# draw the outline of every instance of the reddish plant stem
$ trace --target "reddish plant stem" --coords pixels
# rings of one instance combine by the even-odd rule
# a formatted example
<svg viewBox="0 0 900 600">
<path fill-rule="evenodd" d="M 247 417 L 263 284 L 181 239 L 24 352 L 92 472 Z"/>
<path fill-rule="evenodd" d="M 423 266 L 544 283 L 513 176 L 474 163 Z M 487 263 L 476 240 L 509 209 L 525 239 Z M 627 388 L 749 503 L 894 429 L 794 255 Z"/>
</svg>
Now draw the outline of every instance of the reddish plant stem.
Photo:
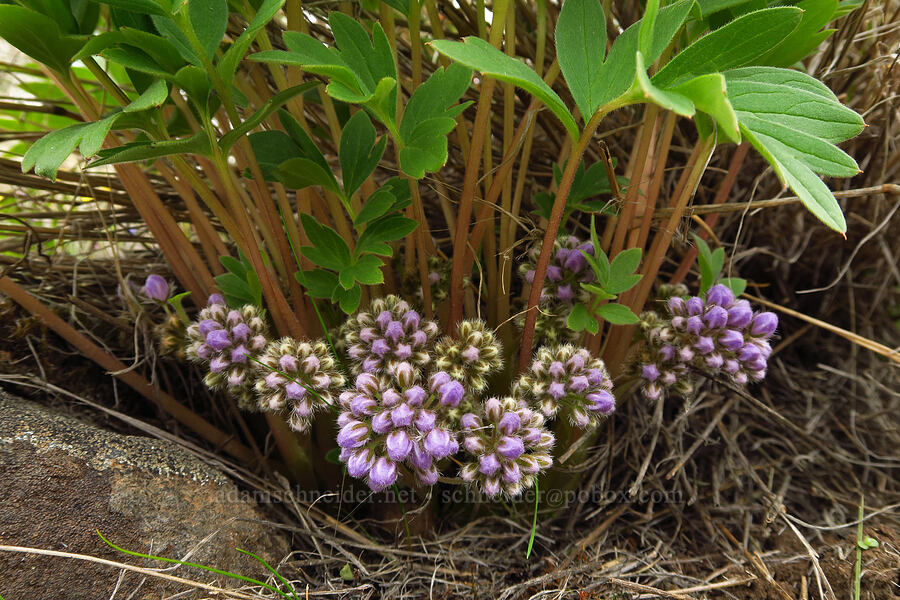
<svg viewBox="0 0 900 600">
<path fill-rule="evenodd" d="M 637 154 L 633 164 L 634 168 L 618 221 L 609 256 L 611 260 L 624 248 L 625 242 L 630 230 L 634 225 L 634 216 L 636 212 L 637 204 L 641 201 L 639 192 L 644 190 L 645 183 L 644 178 L 648 171 L 648 165 L 650 156 L 650 147 L 657 128 L 657 117 L 660 109 L 654 104 L 647 104 L 643 118 L 643 125 L 639 139 Z"/>
<path fill-rule="evenodd" d="M 453 245 L 453 257 L 450 281 L 450 313 L 446 326 L 446 332 L 455 331 L 457 323 L 462 320 L 463 310 L 463 285 L 464 265 L 474 198 L 478 182 L 478 175 L 482 154 L 479 150 L 483 145 L 489 126 L 491 111 L 491 99 L 495 85 L 495 79 L 485 78 L 481 87 L 468 159 L 466 163 L 465 176 L 456 223 L 456 228 Z"/>
<path fill-rule="evenodd" d="M 635 240 L 629 237 L 629 247 L 635 247 L 644 248 L 648 239 L 651 224 L 657 201 L 662 185 L 674 130 L 677 116 L 670 112 L 665 117 L 658 155 L 657 165 L 645 204 L 640 206 L 637 215 L 642 221 Z"/>
<path fill-rule="evenodd" d="M 737 147 L 731 159 L 727 173 L 712 203 L 714 205 L 723 204 L 730 195 L 741 167 L 750 147 L 750 143 L 744 142 Z M 678 269 L 672 277 L 670 283 L 674 284 L 681 283 L 694 263 L 698 252 L 696 247 L 691 246 L 683 257 Z M 713 228 L 720 214 L 712 213 L 705 218 L 705 222 L 708 227 Z M 701 230 L 698 235 L 705 240 L 708 236 L 705 231 Z"/>
<path fill-rule="evenodd" d="M 606 113 L 599 109 L 588 122 L 570 156 L 560 181 L 543 240 L 541 250 L 535 270 L 535 275 L 530 291 L 521 343 L 518 371 L 522 373 L 528 366 L 531 356 L 537 313 L 537 306 L 546 276 L 554 241 L 557 235 L 568 196 L 580 161 L 597 127 Z"/>
</svg>

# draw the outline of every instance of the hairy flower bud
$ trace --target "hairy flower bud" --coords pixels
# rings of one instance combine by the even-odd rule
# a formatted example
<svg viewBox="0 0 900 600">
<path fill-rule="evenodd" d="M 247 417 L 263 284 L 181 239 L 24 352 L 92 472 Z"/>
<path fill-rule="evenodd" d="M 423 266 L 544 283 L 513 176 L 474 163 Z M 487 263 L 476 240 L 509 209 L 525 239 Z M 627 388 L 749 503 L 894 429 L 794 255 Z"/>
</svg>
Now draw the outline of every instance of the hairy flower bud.
<svg viewBox="0 0 900 600">
<path fill-rule="evenodd" d="M 186 330 L 188 345 L 185 351 L 188 358 L 206 366 L 209 370 L 204 379 L 205 384 L 212 389 L 225 389 L 237 399 L 241 407 L 250 410 L 258 410 L 260 406 L 253 392 L 255 368 L 254 361 L 262 354 L 267 342 L 266 326 L 255 306 L 247 305 L 238 310 L 228 310 L 219 294 L 213 294 L 207 307 L 201 310 L 196 320 Z"/>
<path fill-rule="evenodd" d="M 584 427 L 613 412 L 615 407 L 611 381 L 602 360 L 592 357 L 586 349 L 568 345 L 539 348 L 529 372 L 521 376 L 513 388 L 513 395 L 527 400 L 542 411 L 545 416 L 554 417 L 561 408 L 565 408 L 571 422 L 577 426 Z M 604 402 L 593 402 L 590 397 L 604 393 Z"/>
</svg>

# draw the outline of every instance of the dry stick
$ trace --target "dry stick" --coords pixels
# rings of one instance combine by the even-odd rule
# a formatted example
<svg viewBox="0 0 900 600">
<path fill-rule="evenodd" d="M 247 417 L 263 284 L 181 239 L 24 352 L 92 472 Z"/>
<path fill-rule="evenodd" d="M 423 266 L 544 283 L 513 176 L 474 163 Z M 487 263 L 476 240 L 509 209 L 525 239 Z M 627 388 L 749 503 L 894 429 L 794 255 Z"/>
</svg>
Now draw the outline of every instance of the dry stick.
<svg viewBox="0 0 900 600">
<path fill-rule="evenodd" d="M 0 281 L 0 290 L 32 314 L 42 319 L 50 329 L 74 346 L 84 355 L 117 377 L 178 421 L 230 455 L 248 465 L 259 464 L 260 458 L 230 435 L 220 430 L 180 403 L 173 397 L 158 389 L 136 372 L 127 370 L 125 365 L 77 331 L 27 291 L 7 277 L 3 277 Z"/>
<path fill-rule="evenodd" d="M 727 203 L 716 205 L 706 205 L 693 207 L 687 212 L 691 215 L 702 215 L 718 213 L 739 212 L 761 208 L 767 208 L 792 204 L 801 202 L 800 197 L 787 197 L 747 202 Z M 891 183 L 845 191 L 832 192 L 836 198 L 855 198 L 881 194 L 892 195 L 900 195 L 900 185 Z M 666 217 L 671 215 L 673 209 L 660 209 L 657 213 L 657 217 Z"/>
<path fill-rule="evenodd" d="M 558 188 L 545 234 L 543 238 L 541 252 L 536 266 L 534 279 L 531 286 L 522 337 L 518 369 L 520 373 L 527 368 L 531 356 L 537 313 L 537 307 L 543 287 L 554 241 L 560 227 L 565 206 L 579 163 L 597 127 L 605 114 L 604 110 L 598 110 L 588 122 L 569 158 Z"/>
<path fill-rule="evenodd" d="M 650 462 L 658 440 L 662 425 L 663 415 L 664 398 L 660 397 L 657 401 L 651 425 L 654 430 L 652 440 L 647 450 L 646 455 L 633 484 L 628 491 L 629 496 L 634 497 L 640 489 L 643 480 L 649 467 Z"/>
<path fill-rule="evenodd" d="M 731 159 L 726 176 L 721 183 L 718 191 L 711 206 L 722 205 L 729 196 L 735 183 L 740 169 L 751 145 L 747 142 L 743 142 L 737 148 Z M 684 279 L 696 259 L 698 250 L 692 245 L 684 255 L 678 269 L 670 280 L 670 284 L 678 284 Z M 718 218 L 718 214 L 710 214 L 704 221 L 709 228 L 713 228 Z M 705 231 L 700 231 L 699 236 L 704 239 L 708 237 Z M 696 209 L 705 207 L 696 207 L 689 212 L 697 214 Z M 742 204 L 743 209 L 747 206 Z"/>
<path fill-rule="evenodd" d="M 793 317 L 798 318 L 828 331 L 830 331 L 864 348 L 881 355 L 900 365 L 900 349 L 892 349 L 884 345 L 849 331 L 783 306 L 755 296 L 745 293 L 743 296 L 753 301 Z"/>
<path fill-rule="evenodd" d="M 713 418 L 701 434 L 683 455 L 678 462 L 665 476 L 666 480 L 672 479 L 683 467 L 700 446 L 708 441 L 709 436 L 725 414 L 730 412 L 732 408 L 737 401 L 736 399 L 732 399 L 725 403 Z"/>
<path fill-rule="evenodd" d="M 74 559 L 95 563 L 126 570 L 188 586 L 209 591 L 240 600 L 259 600 L 260 596 L 256 594 L 249 594 L 175 576 L 154 569 L 141 567 L 88 555 L 29 547 L 0 545 L 0 552 L 11 552 Z M 371 590 L 371 585 L 365 584 L 354 588 L 342 588 L 338 590 L 314 591 L 305 590 L 302 594 L 306 597 L 345 595 L 349 592 Z"/>
<path fill-rule="evenodd" d="M 784 600 L 793 600 L 793 598 L 779 583 L 775 581 L 771 573 L 759 556 L 751 554 L 725 527 L 720 521 L 715 524 L 734 546 L 738 547 L 747 559 L 759 573 L 762 579 L 775 589 L 779 596 Z"/>
</svg>

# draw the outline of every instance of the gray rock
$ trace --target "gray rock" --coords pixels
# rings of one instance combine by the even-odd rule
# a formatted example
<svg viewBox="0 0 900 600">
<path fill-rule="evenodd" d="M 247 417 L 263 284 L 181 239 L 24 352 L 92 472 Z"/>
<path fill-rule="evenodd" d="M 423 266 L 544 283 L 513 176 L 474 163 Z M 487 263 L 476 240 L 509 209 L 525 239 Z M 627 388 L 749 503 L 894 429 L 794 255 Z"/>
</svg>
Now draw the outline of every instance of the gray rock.
<svg viewBox="0 0 900 600">
<path fill-rule="evenodd" d="M 253 504 L 222 474 L 174 443 L 110 432 L 4 393 L 0 389 L 0 545 L 23 546 L 83 554 L 148 567 L 172 566 L 124 555 L 105 545 L 95 532 L 100 531 L 110 541 L 128 550 L 180 559 L 193 550 L 190 561 L 266 580 L 260 565 L 234 548 L 247 549 L 276 565 L 290 550 L 282 532 L 257 521 L 266 519 L 257 505 Z M 92 600 L 109 598 L 118 583 L 117 598 L 155 598 L 184 591 L 184 587 L 134 573 L 125 573 L 121 581 L 119 569 L 73 559 L 0 552 L 0 595 L 6 600 Z M 169 573 L 176 576 L 236 588 L 242 583 L 181 565 Z"/>
</svg>

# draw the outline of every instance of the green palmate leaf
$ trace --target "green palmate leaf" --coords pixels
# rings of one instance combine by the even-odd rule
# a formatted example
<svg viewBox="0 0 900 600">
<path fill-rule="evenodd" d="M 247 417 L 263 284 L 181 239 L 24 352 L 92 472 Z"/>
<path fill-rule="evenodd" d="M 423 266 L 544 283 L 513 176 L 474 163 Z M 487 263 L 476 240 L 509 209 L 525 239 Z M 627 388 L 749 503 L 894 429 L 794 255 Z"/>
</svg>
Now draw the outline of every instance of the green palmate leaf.
<svg viewBox="0 0 900 600">
<path fill-rule="evenodd" d="M 168 89 L 164 81 L 156 81 L 142 95 L 118 112 L 92 123 L 81 123 L 51 132 L 33 144 L 23 157 L 22 166 L 23 172 L 27 172 L 33 168 L 38 175 L 55 179 L 59 167 L 77 147 L 84 158 L 90 158 L 99 152 L 109 132 L 120 119 L 130 113 L 135 113 L 161 105 L 167 97 Z"/>
<path fill-rule="evenodd" d="M 108 116 L 108 117 L 89 124 L 83 131 L 83 136 L 79 146 L 79 151 L 85 158 L 89 158 L 97 154 L 116 119 L 121 113 Z"/>
<path fill-rule="evenodd" d="M 143 64 L 153 64 L 155 69 L 166 72 L 169 79 L 184 65 L 184 60 L 173 44 L 164 38 L 141 30 L 128 27 L 121 27 L 116 30 L 103 33 L 90 38 L 72 60 L 78 60 L 86 56 L 101 54 L 107 57 L 106 52 L 114 48 L 125 48 L 129 50 L 139 52 L 140 59 L 131 58 Z M 122 56 L 129 57 L 136 56 L 133 52 L 127 52 Z M 118 56 L 113 52 L 112 57 Z"/>
<path fill-rule="evenodd" d="M 397 79 L 397 75 L 391 48 L 387 38 L 379 23 L 374 23 L 372 39 L 359 21 L 338 11 L 332 11 L 329 15 L 329 23 L 342 59 L 369 90 L 374 90 L 379 81 L 385 78 Z"/>
<path fill-rule="evenodd" d="M 168 97 L 169 90 L 164 80 L 156 80 L 136 99 L 123 108 L 123 112 L 137 112 L 161 106 L 165 102 Z"/>
<path fill-rule="evenodd" d="M 232 273 L 226 273 L 214 277 L 218 288 L 222 291 L 228 306 L 241 306 L 247 304 L 258 304 L 250 284 L 244 279 Z"/>
<path fill-rule="evenodd" d="M 264 177 L 268 181 L 278 181 L 277 172 L 277 166 L 293 158 L 302 158 L 302 151 L 285 132 L 277 130 L 268 130 L 252 133 L 247 137 Z"/>
<path fill-rule="evenodd" d="M 383 0 L 384 3 L 405 15 L 408 15 L 410 11 L 410 0 Z"/>
<path fill-rule="evenodd" d="M 324 299 L 331 299 L 334 293 L 335 289 L 339 284 L 337 274 L 323 269 L 318 268 L 311 270 L 307 270 L 295 273 L 295 277 L 300 284 L 305 288 L 308 294 L 315 298 Z"/>
<path fill-rule="evenodd" d="M 863 119 L 852 110 L 842 105 L 832 91 L 821 82 L 806 74 L 794 70 L 765 67 L 751 67 L 729 71 L 725 74 L 729 97 L 736 111 L 758 114 L 769 113 L 780 122 L 795 129 L 807 132 L 832 143 L 838 143 L 858 135 L 865 126 Z M 776 107 L 774 111 L 768 110 L 772 105 Z"/>
<path fill-rule="evenodd" d="M 361 289 L 359 285 L 355 285 L 348 290 L 343 289 L 343 287 L 339 285 L 334 288 L 331 300 L 338 303 L 342 311 L 347 314 L 351 314 L 356 311 L 359 306 L 361 299 Z"/>
<path fill-rule="evenodd" d="M 351 197 L 375 169 L 380 161 L 386 146 L 387 137 L 383 136 L 381 140 L 376 144 L 376 131 L 365 111 L 360 110 L 345 124 L 341 134 L 339 156 L 341 166 L 344 191 L 346 197 Z"/>
<path fill-rule="evenodd" d="M 373 93 L 362 101 L 351 96 L 344 96 L 340 88 L 333 89 L 329 92 L 332 97 L 343 102 L 352 103 L 358 102 L 366 106 L 373 115 L 393 131 L 395 127 L 396 115 L 396 102 L 397 80 L 387 77 L 379 81 Z"/>
<path fill-rule="evenodd" d="M 747 13 L 726 25 L 701 38 L 683 50 L 665 65 L 652 79 L 653 84 L 661 88 L 667 88 L 697 76 L 751 65 L 771 49 L 772 40 L 779 40 L 789 35 L 797 26 L 801 18 L 802 10 L 792 7 L 779 7 Z"/>
<path fill-rule="evenodd" d="M 87 167 L 93 167 L 111 164 L 148 160 L 176 154 L 188 154 L 211 155 L 211 150 L 208 138 L 204 132 L 199 132 L 185 139 L 148 142 L 137 142 L 113 148 L 102 150 L 98 153 L 101 159 L 90 162 Z"/>
<path fill-rule="evenodd" d="M 862 118 L 853 111 L 843 106 L 824 85 L 807 75 L 794 71 L 768 67 L 752 67 L 725 72 L 730 98 L 738 117 L 743 136 L 768 160 L 781 180 L 792 188 L 811 212 L 828 226 L 843 233 L 846 225 L 840 206 L 826 185 L 815 174 L 849 177 L 859 172 L 856 162 L 833 144 L 857 134 L 865 127 Z"/>
<path fill-rule="evenodd" d="M 642 54 L 638 50 L 635 60 L 635 80 L 631 90 L 622 97 L 627 102 L 651 102 L 665 109 L 680 115 L 690 117 L 694 115 L 696 111 L 694 104 L 690 99 L 677 92 L 662 89 L 654 85 L 647 73 Z"/>
<path fill-rule="evenodd" d="M 190 24 L 204 51 L 206 60 L 211 62 L 226 31 L 229 13 L 227 0 L 188 0 L 188 13 Z"/>
<path fill-rule="evenodd" d="M 393 206 L 396 201 L 396 199 L 389 189 L 380 188 L 368 198 L 354 221 L 354 225 L 358 227 L 363 224 L 373 221 L 385 215 Z"/>
<path fill-rule="evenodd" d="M 593 78 L 598 81 L 598 106 L 606 105 L 626 92 L 634 82 L 640 29 L 642 24 L 639 20 L 617 37 L 601 70 Z M 669 44 L 684 22 L 694 4 L 694 0 L 681 0 L 658 11 L 653 28 L 653 38 L 650 54 L 642 55 L 647 65 L 652 64 Z"/>
<path fill-rule="evenodd" d="M 704 19 L 713 14 L 722 10 L 745 4 L 746 4 L 752 0 L 697 0 L 701 13 L 701 15 Z"/>
<path fill-rule="evenodd" d="M 796 29 L 779 43 L 755 64 L 784 67 L 791 67 L 817 49 L 824 40 L 834 33 L 834 29 L 820 31 L 825 25 L 833 19 L 838 7 L 838 0 L 803 0 L 796 3 L 796 7 L 804 11 L 800 22 Z"/>
<path fill-rule="evenodd" d="M 301 214 L 301 222 L 305 233 L 314 246 L 305 246 L 301 248 L 302 254 L 321 267 L 339 271 L 351 265 L 351 257 L 349 248 L 341 236 L 335 231 L 329 227 L 318 223 L 311 215 Z"/>
<path fill-rule="evenodd" d="M 152 21 L 159 33 L 172 43 L 184 60 L 196 66 L 203 67 L 204 63 L 203 59 L 197 54 L 185 34 L 170 17 L 153 16 Z"/>
<path fill-rule="evenodd" d="M 227 255 L 219 256 L 220 263 L 230 272 L 242 278 L 246 278 L 248 271 L 252 269 L 248 262 L 243 261 Z"/>
<path fill-rule="evenodd" d="M 456 123 L 454 119 L 445 117 L 438 117 L 419 122 L 409 136 L 404 141 L 404 146 L 399 155 L 403 171 L 413 177 L 419 179 L 424 177 L 425 172 L 438 170 L 447 161 L 447 146 L 446 135 L 455 128 Z"/>
<path fill-rule="evenodd" d="M 398 215 L 391 215 L 373 222 L 368 225 L 358 240 L 355 252 L 358 255 L 369 253 L 384 255 L 385 243 L 401 239 L 415 230 L 418 224 L 415 220 Z M 386 255 L 390 255 L 389 246 L 388 251 Z"/>
<path fill-rule="evenodd" d="M 537 97 L 557 116 L 573 139 L 577 139 L 579 134 L 577 125 L 559 96 L 530 68 L 521 61 L 505 54 L 482 39 L 475 37 L 466 37 L 462 43 L 446 40 L 435 40 L 430 43 L 438 52 L 457 62 L 484 74 L 520 87 Z"/>
<path fill-rule="evenodd" d="M 349 94 L 354 94 L 364 98 L 369 96 L 374 90 L 365 90 L 362 83 L 344 61 L 337 50 L 329 48 L 311 36 L 297 32 L 288 31 L 283 35 L 284 41 L 289 51 L 266 51 L 253 54 L 249 58 L 256 61 L 298 66 L 311 73 L 330 77 L 329 94 L 333 86 L 340 86 Z"/>
<path fill-rule="evenodd" d="M 606 304 L 597 308 L 596 314 L 611 324 L 619 325 L 636 324 L 640 319 L 626 306 L 619 304 Z"/>
<path fill-rule="evenodd" d="M 577 332 L 586 330 L 593 334 L 599 333 L 599 324 L 583 304 L 579 303 L 574 306 L 567 319 L 567 327 Z"/>
<path fill-rule="evenodd" d="M 298 121 L 288 112 L 284 110 L 279 110 L 278 115 L 279 121 L 295 144 L 301 149 L 304 157 L 311 160 L 320 166 L 324 170 L 331 173 L 331 167 L 308 133 L 304 130 Z M 336 186 L 337 184 L 332 173 L 332 178 Z"/>
<path fill-rule="evenodd" d="M 640 23 L 638 43 L 638 50 L 644 57 L 652 51 L 652 47 L 655 34 L 656 21 L 659 10 L 659 0 L 647 0 L 644 14 Z"/>
<path fill-rule="evenodd" d="M 376 256 L 370 255 L 364 255 L 359 257 L 353 265 L 342 270 L 339 275 L 339 280 L 340 284 L 345 290 L 349 290 L 353 286 L 355 282 L 366 285 L 372 285 L 379 284 L 384 282 L 383 274 L 381 269 L 384 265 L 383 261 Z"/>
<path fill-rule="evenodd" d="M 33 59 L 60 73 L 68 72 L 71 57 L 77 53 L 84 44 L 84 40 L 63 34 L 55 21 L 42 13 L 24 7 L 4 4 L 0 6 L 0 37 L 19 50 Z"/>
<path fill-rule="evenodd" d="M 584 120 L 588 121 L 600 104 L 598 100 L 600 96 L 599 89 L 604 81 L 593 76 L 602 70 L 606 49 L 606 21 L 604 11 L 599 0 L 567 0 L 563 5 L 558 18 L 555 34 L 556 51 L 560 67 L 569 89 Z"/>
<path fill-rule="evenodd" d="M 865 2 L 865 0 L 841 0 L 837 10 L 833 16 L 835 19 L 845 15 L 861 7 Z"/>
<path fill-rule="evenodd" d="M 134 13 L 141 14 L 166 16 L 171 13 L 172 6 L 170 0 L 96 0 L 102 3 L 114 7 L 126 10 Z"/>
<path fill-rule="evenodd" d="M 135 48 L 125 46 L 119 47 L 109 48 L 100 52 L 100 56 L 110 62 L 115 63 L 134 71 L 151 75 L 155 78 L 162 78 L 174 81 L 174 76 L 172 72 L 163 67 L 144 52 Z"/>
<path fill-rule="evenodd" d="M 73 14 L 74 6 L 70 10 L 69 2 L 62 0 L 30 0 L 28 3 L 30 8 L 47 16 L 57 23 L 61 31 L 66 34 L 73 34 L 78 33 L 76 23 Z"/>
<path fill-rule="evenodd" d="M 451 108 L 465 92 L 471 79 L 471 71 L 459 64 L 453 63 L 447 69 L 441 68 L 437 69 L 428 80 L 416 89 L 405 108 L 399 128 L 401 143 L 405 148 L 401 152 L 401 169 L 407 174 L 418 179 L 423 177 L 425 172 L 432 172 L 441 168 L 447 161 L 447 149 L 446 134 L 455 124 L 448 124 L 447 119 L 452 120 L 463 108 L 458 106 Z"/>
<path fill-rule="evenodd" d="M 292 98 L 305 92 L 320 84 L 316 81 L 309 82 L 288 88 L 276 94 L 270 98 L 251 116 L 221 138 L 218 143 L 221 149 L 225 152 L 244 135 L 257 126 L 271 114 Z"/>
<path fill-rule="evenodd" d="M 37 175 L 55 180 L 57 172 L 59 167 L 75 149 L 84 136 L 85 129 L 89 127 L 91 123 L 79 123 L 47 134 L 32 145 L 23 157 L 21 166 L 23 173 L 27 173 L 33 168 Z"/>
<path fill-rule="evenodd" d="M 340 195 L 340 190 L 330 169 L 326 170 L 316 162 L 307 158 L 293 158 L 277 166 L 273 175 L 285 186 L 292 189 L 301 189 L 317 185 Z"/>
<path fill-rule="evenodd" d="M 270 21 L 271 21 L 283 5 L 285 0 L 264 0 L 260 5 L 245 31 L 240 35 L 224 54 L 216 68 L 223 81 L 229 84 L 233 79 L 238 65 L 248 50 L 257 33 Z"/>
<path fill-rule="evenodd" d="M 689 99 L 697 109 L 711 116 L 718 126 L 717 131 L 721 133 L 726 140 L 735 143 L 740 143 L 741 139 L 737 116 L 728 98 L 725 77 L 720 73 L 710 73 L 712 74 L 701 75 L 672 88 L 673 91 Z"/>
<path fill-rule="evenodd" d="M 640 281 L 641 275 L 634 274 L 640 263 L 642 252 L 640 248 L 632 248 L 623 251 L 616 255 L 609 266 L 609 273 L 608 282 L 602 287 L 608 292 L 612 294 L 619 294 L 630 289 Z"/>
<path fill-rule="evenodd" d="M 581 283 L 581 289 L 585 291 L 602 300 L 614 300 L 617 295 L 609 293 L 599 286 L 595 284 Z"/>
<path fill-rule="evenodd" d="M 186 93 L 196 108 L 204 118 L 208 117 L 209 108 L 208 104 L 210 95 L 212 90 L 212 84 L 206 71 L 200 67 L 192 65 L 188 65 L 179 70 L 175 75 L 174 79 L 176 84 Z"/>
</svg>

